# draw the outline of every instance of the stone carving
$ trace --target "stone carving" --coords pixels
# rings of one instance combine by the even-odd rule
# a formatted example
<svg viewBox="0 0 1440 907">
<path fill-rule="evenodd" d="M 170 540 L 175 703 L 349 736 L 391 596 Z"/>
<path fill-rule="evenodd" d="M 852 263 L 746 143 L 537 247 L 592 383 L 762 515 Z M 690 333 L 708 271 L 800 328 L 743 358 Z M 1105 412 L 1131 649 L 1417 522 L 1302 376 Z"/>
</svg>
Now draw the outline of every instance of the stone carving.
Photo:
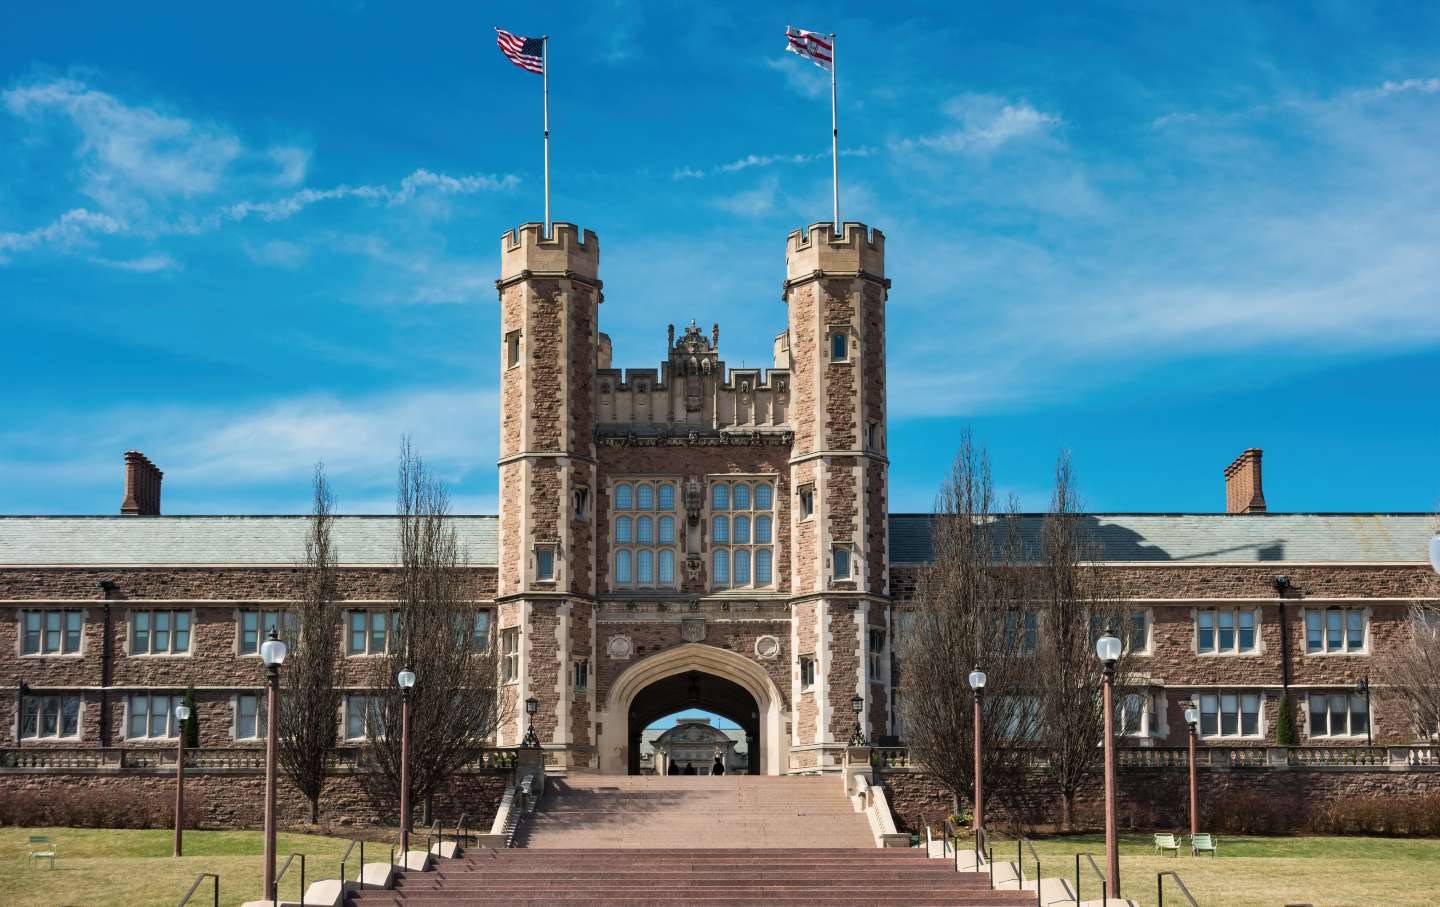
<svg viewBox="0 0 1440 907">
<path fill-rule="evenodd" d="M 783 394 L 787 392 L 788 386 L 788 382 L 783 378 L 778 378 L 776 381 L 775 388 L 778 393 Z"/>
<path fill-rule="evenodd" d="M 758 638 L 755 643 L 755 652 L 757 657 L 763 659 L 772 659 L 776 658 L 780 650 L 780 644 L 778 638 L 772 635 L 766 635 Z"/>
<path fill-rule="evenodd" d="M 705 638 L 706 632 L 705 620 L 701 618 L 686 618 L 681 620 L 681 638 L 687 642 L 694 643 L 702 642 Z"/>
<path fill-rule="evenodd" d="M 691 477 L 686 480 L 684 487 L 684 500 L 688 524 L 693 527 L 698 526 L 704 503 L 704 488 L 702 484 L 697 478 Z"/>
<path fill-rule="evenodd" d="M 686 558 L 685 565 L 687 580 L 691 582 L 698 582 L 700 578 L 703 565 L 703 560 L 697 555 L 693 555 Z"/>
<path fill-rule="evenodd" d="M 748 379 L 744 379 L 739 384 L 739 392 L 743 395 L 748 395 L 751 390 L 751 384 Z"/>
<path fill-rule="evenodd" d="M 628 659 L 632 653 L 632 643 L 628 636 L 619 635 L 611 638 L 607 645 L 607 652 L 610 657 L 614 659 Z"/>
</svg>

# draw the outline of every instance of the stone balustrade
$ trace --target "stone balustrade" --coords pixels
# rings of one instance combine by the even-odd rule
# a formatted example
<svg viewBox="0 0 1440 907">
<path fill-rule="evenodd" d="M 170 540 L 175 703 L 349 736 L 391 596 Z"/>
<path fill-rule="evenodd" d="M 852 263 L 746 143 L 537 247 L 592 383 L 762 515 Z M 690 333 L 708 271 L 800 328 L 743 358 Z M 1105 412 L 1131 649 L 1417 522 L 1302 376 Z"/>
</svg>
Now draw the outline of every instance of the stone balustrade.
<svg viewBox="0 0 1440 907">
<path fill-rule="evenodd" d="M 100 771 L 174 771 L 177 749 L 169 747 L 38 747 L 0 749 L 0 771 L 30 772 L 87 770 Z M 263 747 L 238 746 L 217 748 L 190 748 L 185 751 L 187 771 L 263 773 L 266 753 Z M 461 772 L 478 773 L 511 771 L 517 765 L 518 753 L 512 749 L 486 748 L 462 768 Z M 338 748 L 332 753 L 330 771 L 337 774 L 359 773 L 369 770 L 367 750 L 363 747 L 349 746 Z"/>
<path fill-rule="evenodd" d="M 1248 769 L 1299 769 L 1440 770 L 1440 745 L 1415 744 L 1398 746 L 1198 747 L 1196 753 L 1197 768 L 1213 770 Z M 1187 769 L 1189 759 L 1188 748 L 1181 747 L 1118 748 L 1117 763 L 1120 768 L 1149 769 Z M 913 762 L 907 747 L 876 747 L 871 750 L 872 765 L 879 770 L 906 770 L 918 768 L 918 763 Z M 1037 750 L 1027 761 L 1031 767 L 1043 768 L 1047 760 Z"/>
</svg>

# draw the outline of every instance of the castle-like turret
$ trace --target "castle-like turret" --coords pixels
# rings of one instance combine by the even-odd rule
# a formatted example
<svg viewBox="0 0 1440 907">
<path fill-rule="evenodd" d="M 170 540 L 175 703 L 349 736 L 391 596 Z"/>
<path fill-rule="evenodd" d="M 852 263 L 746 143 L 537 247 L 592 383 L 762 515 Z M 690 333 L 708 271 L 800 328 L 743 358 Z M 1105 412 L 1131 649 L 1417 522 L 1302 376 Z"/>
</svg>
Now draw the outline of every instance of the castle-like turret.
<svg viewBox="0 0 1440 907">
<path fill-rule="evenodd" d="M 526 715 L 518 705 L 534 692 L 554 694 L 571 682 L 568 623 L 579 616 L 588 627 L 595 588 L 594 565 L 595 509 L 594 377 L 599 349 L 598 307 L 602 300 L 598 237 L 569 223 L 555 223 L 548 238 L 540 224 L 528 223 L 501 237 L 501 276 L 497 283 L 501 306 L 499 480 L 501 489 L 498 590 L 502 680 L 512 682 L 514 725 L 500 732 L 506 743 L 517 743 Z M 543 742 L 570 743 L 569 697 L 561 694 L 558 706 L 544 708 L 533 723 Z"/>
</svg>

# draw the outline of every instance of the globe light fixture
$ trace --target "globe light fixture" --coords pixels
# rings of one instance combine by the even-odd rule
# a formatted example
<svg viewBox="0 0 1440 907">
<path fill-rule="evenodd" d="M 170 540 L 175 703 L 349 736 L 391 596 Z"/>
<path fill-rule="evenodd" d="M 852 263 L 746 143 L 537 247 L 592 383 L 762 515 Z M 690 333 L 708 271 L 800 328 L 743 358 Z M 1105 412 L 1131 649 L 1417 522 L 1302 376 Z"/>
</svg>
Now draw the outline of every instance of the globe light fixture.
<svg viewBox="0 0 1440 907">
<path fill-rule="evenodd" d="M 399 672 L 397 679 L 398 684 L 401 689 L 407 691 L 414 687 L 416 680 L 416 674 L 412 671 L 407 669 Z"/>
<path fill-rule="evenodd" d="M 285 642 L 279 639 L 273 627 L 270 636 L 262 645 L 260 653 L 261 659 L 267 668 L 276 669 L 284 663 L 288 651 Z"/>
<path fill-rule="evenodd" d="M 970 687 L 974 690 L 978 691 L 983 689 L 987 680 L 987 675 L 977 667 L 968 676 L 968 680 Z"/>
<path fill-rule="evenodd" d="M 1184 710 L 1184 719 L 1187 723 L 1193 729 L 1198 722 L 1199 718 L 1198 708 L 1190 707 Z"/>
<path fill-rule="evenodd" d="M 981 702 L 984 688 L 988 677 L 977 665 L 968 676 L 968 682 L 974 693 L 973 739 L 974 767 L 973 778 L 974 802 L 973 825 L 975 831 L 977 862 L 978 867 L 981 851 L 981 839 L 980 829 L 984 828 L 983 759 L 982 741 L 983 733 L 982 706 Z"/>
<path fill-rule="evenodd" d="M 185 730 L 184 723 L 190 718 L 191 708 L 182 702 L 175 706 L 174 713 L 177 720 L 176 783 L 173 856 L 178 857 L 183 856 L 184 777 L 185 745 Z"/>
<path fill-rule="evenodd" d="M 407 667 L 398 673 L 397 683 L 402 695 L 400 806 L 401 821 L 400 848 L 404 860 L 408 862 L 409 842 L 412 820 L 409 754 L 410 692 L 416 681 L 416 674 Z"/>
<path fill-rule="evenodd" d="M 186 705 L 182 703 L 177 705 L 175 709 L 176 718 L 181 722 L 187 721 L 191 714 L 191 709 Z"/>
<path fill-rule="evenodd" d="M 1096 643 L 1096 653 L 1098 658 L 1108 666 L 1112 666 L 1119 659 L 1122 649 L 1122 644 L 1120 639 L 1107 630 L 1106 634 L 1100 637 Z"/>
<path fill-rule="evenodd" d="M 1192 840 L 1198 831 L 1198 781 L 1196 759 L 1197 732 L 1199 716 L 1199 710 L 1192 704 L 1184 709 L 1184 719 L 1188 726 L 1188 766 L 1190 829 Z"/>
</svg>

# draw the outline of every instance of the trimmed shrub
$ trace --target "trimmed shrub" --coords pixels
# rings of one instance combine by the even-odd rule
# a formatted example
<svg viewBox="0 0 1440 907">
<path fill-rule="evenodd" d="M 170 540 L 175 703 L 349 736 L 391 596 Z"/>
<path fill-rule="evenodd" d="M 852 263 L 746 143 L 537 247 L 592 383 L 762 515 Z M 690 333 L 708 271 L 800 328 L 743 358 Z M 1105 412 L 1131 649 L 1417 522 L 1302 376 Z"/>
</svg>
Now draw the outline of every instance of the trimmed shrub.
<svg viewBox="0 0 1440 907">
<path fill-rule="evenodd" d="M 20 791 L 12 796 L 0 799 L 0 826 L 106 828 L 142 829 L 172 827 L 174 820 L 173 798 L 154 792 L 85 788 Z M 200 827 L 203 811 L 199 792 L 187 795 L 185 807 L 185 825 L 190 828 Z"/>
</svg>

